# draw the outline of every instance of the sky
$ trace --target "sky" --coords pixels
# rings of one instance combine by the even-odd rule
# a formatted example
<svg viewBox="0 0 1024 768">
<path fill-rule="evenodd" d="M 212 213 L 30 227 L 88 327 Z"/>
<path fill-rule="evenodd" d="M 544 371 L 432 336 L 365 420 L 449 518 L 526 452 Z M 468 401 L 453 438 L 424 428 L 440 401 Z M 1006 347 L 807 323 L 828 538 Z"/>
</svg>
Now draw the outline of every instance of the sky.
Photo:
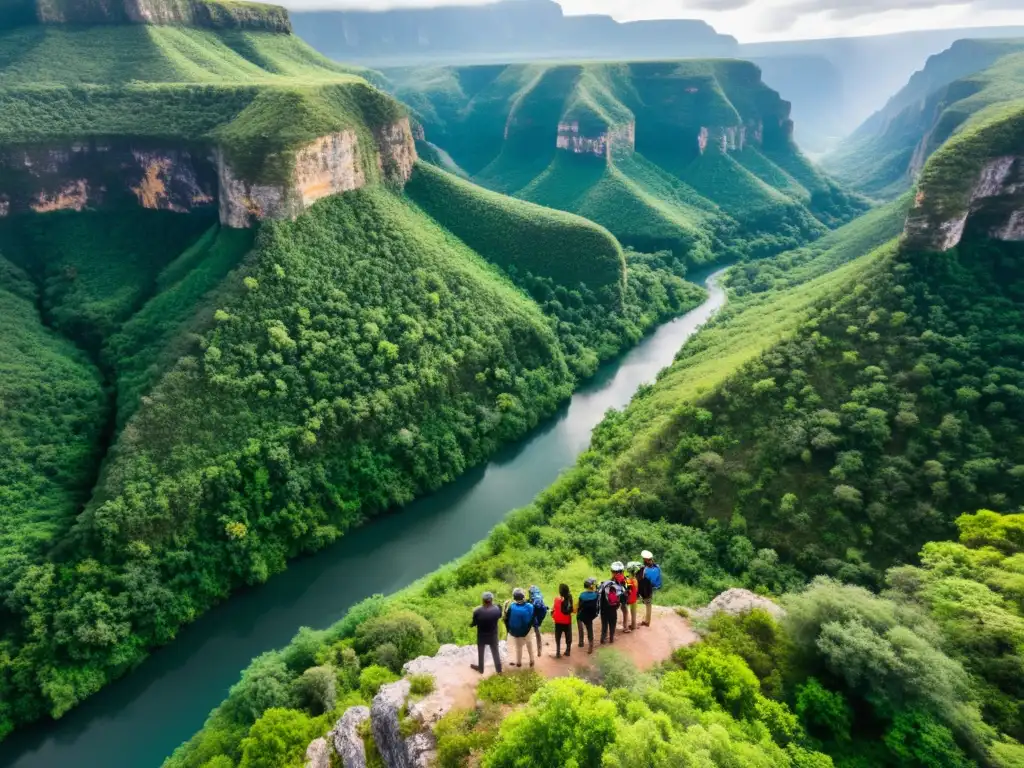
<svg viewBox="0 0 1024 768">
<path fill-rule="evenodd" d="M 735 35 L 742 42 L 769 40 L 868 35 L 947 27 L 1024 25 L 1024 0 L 558 0 L 567 14 L 597 13 L 610 15 L 621 21 L 656 18 L 697 18 L 705 20 L 722 33 Z M 428 7 L 458 4 L 482 4 L 490 0 L 274 0 L 290 8 L 340 8 L 377 9 L 399 7 Z"/>
</svg>

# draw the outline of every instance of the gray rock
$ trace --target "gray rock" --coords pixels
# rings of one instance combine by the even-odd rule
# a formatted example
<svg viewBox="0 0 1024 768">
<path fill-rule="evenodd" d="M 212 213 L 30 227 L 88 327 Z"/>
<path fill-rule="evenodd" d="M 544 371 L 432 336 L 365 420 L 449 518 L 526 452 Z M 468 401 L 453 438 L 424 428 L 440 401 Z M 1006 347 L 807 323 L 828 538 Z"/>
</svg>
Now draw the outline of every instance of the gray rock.
<svg viewBox="0 0 1024 768">
<path fill-rule="evenodd" d="M 706 607 L 698 609 L 689 609 L 688 613 L 691 618 L 705 620 L 717 613 L 722 612 L 732 615 L 738 615 L 749 612 L 755 609 L 763 609 L 777 619 L 785 615 L 785 611 L 781 606 L 766 598 L 744 589 L 730 589 L 714 598 Z"/>
<path fill-rule="evenodd" d="M 405 744 L 410 766 L 414 768 L 430 768 L 435 762 L 437 755 L 436 750 L 437 746 L 436 739 L 432 731 L 428 730 L 415 734 L 407 739 Z"/>
<path fill-rule="evenodd" d="M 326 739 L 321 737 L 310 743 L 306 751 L 306 759 L 305 768 L 330 768 L 330 748 Z"/>
<path fill-rule="evenodd" d="M 332 741 L 335 751 L 340 757 L 344 768 L 366 768 L 367 762 L 364 742 L 359 733 L 360 725 L 370 717 L 370 708 L 363 706 L 357 706 L 348 708 L 327 737 Z"/>
<path fill-rule="evenodd" d="M 405 679 L 383 686 L 373 700 L 370 712 L 371 727 L 375 743 L 384 763 L 387 768 L 410 768 L 408 753 L 400 732 L 399 713 L 409 695 L 410 685 L 408 680 Z"/>
</svg>

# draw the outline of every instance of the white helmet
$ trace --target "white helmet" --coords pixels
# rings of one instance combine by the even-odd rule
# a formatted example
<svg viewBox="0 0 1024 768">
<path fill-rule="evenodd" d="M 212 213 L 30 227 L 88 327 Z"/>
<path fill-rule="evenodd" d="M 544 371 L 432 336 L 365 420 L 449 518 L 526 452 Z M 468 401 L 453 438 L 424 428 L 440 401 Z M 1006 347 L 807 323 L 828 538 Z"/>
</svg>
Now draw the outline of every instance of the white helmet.
<svg viewBox="0 0 1024 768">
<path fill-rule="evenodd" d="M 641 553 L 641 557 L 645 560 L 654 558 L 653 553 L 648 550 L 643 550 Z"/>
<path fill-rule="evenodd" d="M 619 561 L 616 561 L 611 564 L 611 571 L 615 573 L 619 573 L 624 571 L 624 567 L 623 563 Z"/>
</svg>

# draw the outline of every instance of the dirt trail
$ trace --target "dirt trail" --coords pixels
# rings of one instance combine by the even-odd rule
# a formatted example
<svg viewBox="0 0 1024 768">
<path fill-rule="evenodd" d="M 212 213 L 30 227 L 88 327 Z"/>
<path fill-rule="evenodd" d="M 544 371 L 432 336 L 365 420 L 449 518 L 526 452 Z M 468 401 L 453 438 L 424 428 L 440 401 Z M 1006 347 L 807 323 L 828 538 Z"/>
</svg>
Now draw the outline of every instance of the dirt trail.
<svg viewBox="0 0 1024 768">
<path fill-rule="evenodd" d="M 468 666 L 477 662 L 477 647 L 473 646 L 445 646 L 435 657 L 423 657 L 407 664 L 406 671 L 413 674 L 432 674 L 435 680 L 435 691 L 415 705 L 426 722 L 433 722 L 451 708 L 473 708 L 477 702 L 476 688 L 481 679 L 494 673 L 490 652 L 485 655 L 485 674 L 481 675 Z M 601 648 L 611 648 L 628 658 L 640 669 L 645 670 L 669 658 L 675 649 L 699 642 L 699 637 L 686 620 L 669 608 L 655 607 L 651 627 L 640 627 L 628 634 L 621 632 L 621 617 L 614 644 L 601 646 L 599 642 L 600 620 L 595 620 L 595 655 Z M 535 670 L 549 679 L 579 673 L 593 662 L 594 657 L 578 647 L 577 626 L 573 624 L 573 645 L 570 658 L 555 659 L 554 634 L 542 634 L 542 654 L 536 661 Z M 503 641 L 501 645 L 504 672 L 519 670 L 509 665 L 509 650 Z M 528 669 L 529 660 L 524 648 L 523 669 Z"/>
</svg>

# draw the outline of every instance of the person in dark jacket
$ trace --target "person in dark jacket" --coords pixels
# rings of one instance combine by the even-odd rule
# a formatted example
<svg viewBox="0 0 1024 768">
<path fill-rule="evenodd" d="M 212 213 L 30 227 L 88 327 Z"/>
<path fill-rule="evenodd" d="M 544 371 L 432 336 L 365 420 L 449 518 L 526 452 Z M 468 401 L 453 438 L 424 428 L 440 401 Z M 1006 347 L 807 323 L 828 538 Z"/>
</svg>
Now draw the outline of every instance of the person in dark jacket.
<svg viewBox="0 0 1024 768">
<path fill-rule="evenodd" d="M 594 634 L 593 623 L 599 612 L 599 596 L 596 590 L 597 579 L 589 576 L 584 583 L 584 591 L 578 596 L 577 621 L 577 627 L 579 638 L 579 648 L 584 648 L 584 629 L 589 642 L 589 648 L 588 653 L 593 653 L 594 647 Z"/>
<path fill-rule="evenodd" d="M 651 623 L 653 598 L 655 592 L 662 588 L 662 579 L 661 570 L 655 561 L 652 553 L 645 549 L 641 554 L 643 561 L 643 567 L 638 575 L 638 593 L 645 606 L 645 618 L 641 626 L 649 627 Z"/>
<path fill-rule="evenodd" d="M 625 602 L 625 590 L 614 577 L 622 577 L 624 566 L 621 562 L 617 561 L 611 565 L 612 577 L 601 584 L 598 591 L 600 596 L 601 644 L 609 643 L 614 645 L 614 637 L 621 604 Z"/>
<path fill-rule="evenodd" d="M 482 674 L 484 669 L 485 648 L 490 648 L 495 670 L 499 675 L 502 671 L 502 667 L 498 644 L 498 624 L 502 617 L 502 609 L 494 604 L 494 595 L 490 592 L 484 592 L 482 596 L 482 605 L 474 610 L 472 618 L 471 627 L 477 627 L 478 665 L 470 665 L 473 669 Z"/>
</svg>

